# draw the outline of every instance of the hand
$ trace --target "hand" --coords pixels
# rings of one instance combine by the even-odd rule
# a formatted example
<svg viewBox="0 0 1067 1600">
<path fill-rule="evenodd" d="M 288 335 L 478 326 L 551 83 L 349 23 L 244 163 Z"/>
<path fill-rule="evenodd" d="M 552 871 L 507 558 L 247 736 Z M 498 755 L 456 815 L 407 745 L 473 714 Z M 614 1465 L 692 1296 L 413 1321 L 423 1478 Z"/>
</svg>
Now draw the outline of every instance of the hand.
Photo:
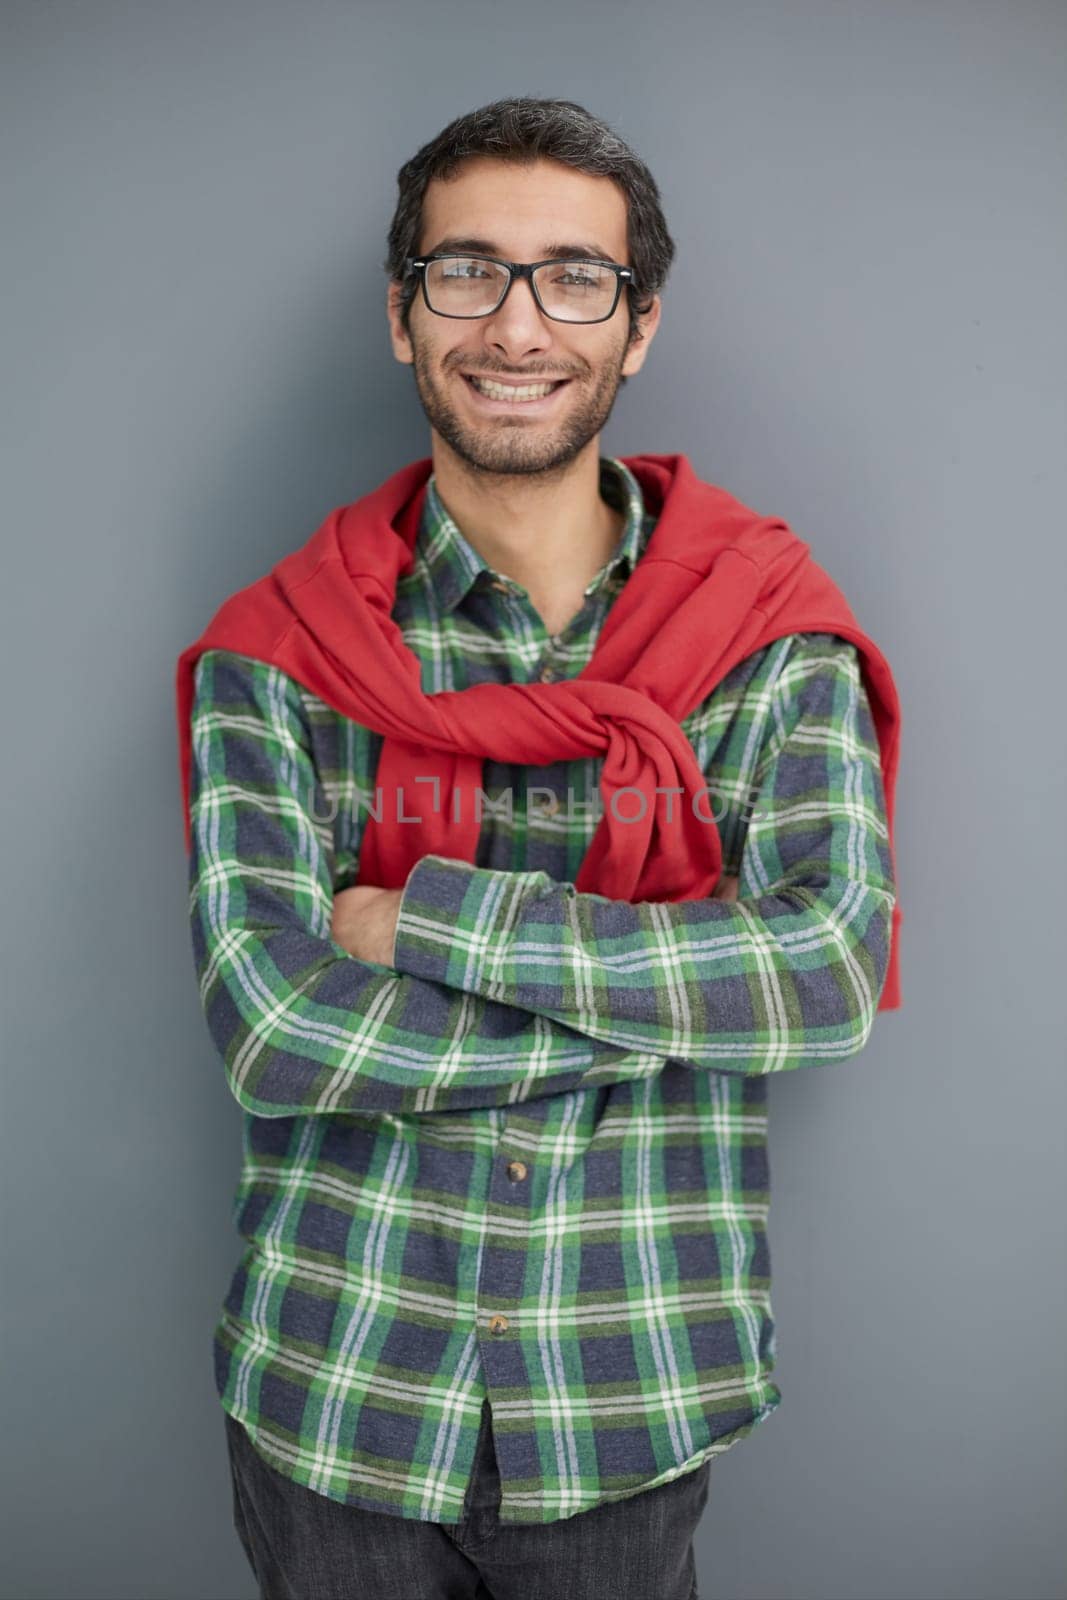
<svg viewBox="0 0 1067 1600">
<path fill-rule="evenodd" d="M 392 967 L 396 928 L 403 889 L 386 889 L 369 885 L 359 885 L 335 892 L 331 924 L 331 937 L 356 959 Z"/>
<path fill-rule="evenodd" d="M 739 875 L 722 873 L 712 896 L 714 900 L 734 901 L 738 900 L 739 882 Z"/>
</svg>

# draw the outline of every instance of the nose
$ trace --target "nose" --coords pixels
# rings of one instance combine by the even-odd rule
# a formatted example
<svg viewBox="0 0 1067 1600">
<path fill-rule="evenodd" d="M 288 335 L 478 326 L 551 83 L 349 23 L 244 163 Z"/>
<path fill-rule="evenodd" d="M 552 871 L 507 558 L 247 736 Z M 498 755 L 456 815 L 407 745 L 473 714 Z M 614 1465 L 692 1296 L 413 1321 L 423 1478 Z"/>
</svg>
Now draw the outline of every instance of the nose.
<svg viewBox="0 0 1067 1600">
<path fill-rule="evenodd" d="M 527 351 L 547 348 L 552 342 L 552 323 L 541 311 L 534 296 L 532 286 L 527 279 L 514 278 L 503 301 L 494 313 L 484 319 L 484 342 L 514 359 Z"/>
</svg>

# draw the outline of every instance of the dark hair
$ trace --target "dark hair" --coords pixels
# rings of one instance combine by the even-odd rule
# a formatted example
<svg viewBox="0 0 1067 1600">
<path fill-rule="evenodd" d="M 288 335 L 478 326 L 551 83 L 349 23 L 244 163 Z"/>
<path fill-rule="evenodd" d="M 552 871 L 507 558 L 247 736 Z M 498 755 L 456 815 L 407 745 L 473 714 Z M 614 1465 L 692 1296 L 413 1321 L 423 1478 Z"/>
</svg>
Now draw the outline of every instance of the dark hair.
<svg viewBox="0 0 1067 1600">
<path fill-rule="evenodd" d="M 383 265 L 390 278 L 402 285 L 399 306 L 405 329 L 419 282 L 415 274 L 404 280 L 404 261 L 419 254 L 423 199 L 430 180 L 450 178 L 464 159 L 487 156 L 527 165 L 540 158 L 558 161 L 586 174 L 612 178 L 626 196 L 628 248 L 636 282 L 627 290 L 630 315 L 629 343 L 641 338 L 637 317 L 651 310 L 653 296 L 662 288 L 676 251 L 668 231 L 657 186 L 648 168 L 607 125 L 573 101 L 523 97 L 498 100 L 455 119 L 398 170 L 399 199 L 388 233 L 388 254 Z"/>
</svg>

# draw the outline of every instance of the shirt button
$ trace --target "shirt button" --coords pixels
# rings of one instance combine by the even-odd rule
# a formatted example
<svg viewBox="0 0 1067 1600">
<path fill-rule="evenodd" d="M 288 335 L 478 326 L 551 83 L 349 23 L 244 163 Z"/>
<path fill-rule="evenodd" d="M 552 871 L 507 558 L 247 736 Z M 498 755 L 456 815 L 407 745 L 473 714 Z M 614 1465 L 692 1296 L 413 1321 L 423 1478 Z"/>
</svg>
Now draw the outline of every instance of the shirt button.
<svg viewBox="0 0 1067 1600">
<path fill-rule="evenodd" d="M 491 1334 L 498 1335 L 507 1331 L 508 1327 L 508 1320 L 505 1316 L 499 1315 L 494 1315 L 489 1320 L 488 1326 Z"/>
<path fill-rule="evenodd" d="M 527 1175 L 527 1168 L 525 1164 L 520 1161 L 513 1161 L 508 1164 L 506 1171 L 509 1180 L 514 1183 L 519 1182 L 525 1179 Z"/>
<path fill-rule="evenodd" d="M 505 593 L 510 593 L 510 585 L 505 581 L 498 579 L 491 580 L 490 587 L 498 592 Z"/>
<path fill-rule="evenodd" d="M 537 802 L 537 810 L 542 814 L 546 816 L 554 816 L 559 809 L 560 803 L 558 797 L 553 795 L 542 799 Z"/>
<path fill-rule="evenodd" d="M 555 669 L 550 666 L 545 666 L 540 673 L 540 681 L 547 683 L 553 681 L 556 675 Z"/>
</svg>

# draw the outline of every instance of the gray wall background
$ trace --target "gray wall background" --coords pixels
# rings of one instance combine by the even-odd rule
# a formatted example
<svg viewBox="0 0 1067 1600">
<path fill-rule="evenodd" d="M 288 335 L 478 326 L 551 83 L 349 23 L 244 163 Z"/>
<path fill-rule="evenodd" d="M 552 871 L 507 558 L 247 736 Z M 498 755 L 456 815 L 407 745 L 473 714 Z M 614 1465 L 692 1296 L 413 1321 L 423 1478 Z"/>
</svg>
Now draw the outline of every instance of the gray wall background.
<svg viewBox="0 0 1067 1600">
<path fill-rule="evenodd" d="M 608 452 L 685 451 L 699 472 L 800 531 L 893 664 L 904 707 L 898 826 L 904 1009 L 881 1017 L 862 1057 L 772 1084 L 772 1241 L 783 1405 L 773 1420 L 717 1462 L 697 1542 L 701 1595 L 720 1600 L 1025 1600 L 1066 1594 L 1064 1553 L 1063 718 L 1065 7 L 1061 4 L 794 0 L 499 8 L 485 0 L 367 4 L 8 2 L 0 10 L 4 171 L 3 924 L 3 1592 L 7 1597 L 251 1600 L 255 1589 L 232 1527 L 221 1414 L 213 1389 L 209 1336 L 239 1250 L 229 1217 L 241 1126 L 198 1007 L 188 930 L 172 685 L 174 662 L 223 598 L 308 537 L 324 515 L 429 448 L 411 377 L 388 350 L 381 260 L 399 164 L 457 113 L 507 93 L 574 97 L 618 127 L 658 175 L 679 252 L 655 349 L 608 424 Z"/>
</svg>

